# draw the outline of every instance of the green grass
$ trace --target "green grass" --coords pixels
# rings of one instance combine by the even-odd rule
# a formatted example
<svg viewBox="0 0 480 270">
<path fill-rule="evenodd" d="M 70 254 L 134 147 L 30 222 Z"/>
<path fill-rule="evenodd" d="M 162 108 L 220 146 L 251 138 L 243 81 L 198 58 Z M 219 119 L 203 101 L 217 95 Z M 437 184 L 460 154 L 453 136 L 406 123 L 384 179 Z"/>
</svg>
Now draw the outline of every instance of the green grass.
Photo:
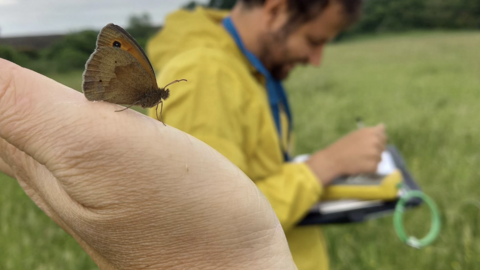
<svg viewBox="0 0 480 270">
<path fill-rule="evenodd" d="M 411 171 L 427 194 L 434 198 L 441 210 L 443 224 L 440 236 L 429 248 L 415 250 L 401 243 L 395 234 L 391 216 L 360 224 L 325 227 L 331 260 L 332 270 L 380 269 L 385 270 L 424 269 L 477 269 L 480 264 L 480 164 L 480 141 L 476 139 L 480 134 L 480 52 L 480 32 L 465 33 L 417 33 L 356 40 L 329 46 L 326 50 L 323 65 L 319 68 L 298 68 L 287 82 L 293 109 L 296 131 L 297 153 L 311 152 L 324 147 L 355 128 L 355 117 L 362 117 L 365 123 L 372 125 L 381 122 L 386 124 L 390 142 L 401 150 Z M 0 174 L 0 269 L 97 269 L 93 263 L 70 237 L 45 216 L 29 199 L 14 180 Z M 426 208 L 422 207 L 408 213 L 405 218 L 408 232 L 421 237 L 428 229 L 430 218 Z M 54 79 L 79 90 L 81 82 L 81 72 L 64 75 L 49 75 Z"/>
<path fill-rule="evenodd" d="M 82 77 L 83 71 L 75 71 L 77 72 L 72 72 L 63 74 L 59 73 L 50 74 L 46 74 L 47 76 L 56 81 L 76 90 L 82 92 Z"/>
<path fill-rule="evenodd" d="M 334 141 L 340 136 L 355 129 L 355 117 L 361 117 L 368 124 L 386 123 L 389 141 L 401 150 L 411 171 L 427 194 L 434 198 L 441 210 L 443 226 L 440 236 L 430 247 L 420 250 L 410 248 L 400 242 L 394 231 L 391 217 L 371 221 L 363 224 L 325 227 L 331 258 L 332 269 L 384 269 L 479 269 L 480 259 L 480 142 L 477 138 L 480 134 L 480 52 L 480 33 L 439 33 L 402 35 L 361 40 L 329 46 L 325 53 L 324 64 L 319 68 L 299 68 L 287 83 L 294 112 L 294 119 L 297 132 L 297 153 L 309 152 L 323 147 Z M 428 210 L 423 207 L 406 215 L 406 225 L 409 232 L 421 237 L 428 231 L 430 219 Z"/>
</svg>

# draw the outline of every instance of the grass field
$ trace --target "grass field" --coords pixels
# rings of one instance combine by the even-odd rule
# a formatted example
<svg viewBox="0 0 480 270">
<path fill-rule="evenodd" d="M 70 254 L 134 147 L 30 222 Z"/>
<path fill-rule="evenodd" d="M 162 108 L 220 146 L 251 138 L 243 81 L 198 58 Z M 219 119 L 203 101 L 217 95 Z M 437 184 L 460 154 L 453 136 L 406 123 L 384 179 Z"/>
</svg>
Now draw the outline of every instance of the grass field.
<svg viewBox="0 0 480 270">
<path fill-rule="evenodd" d="M 415 33 L 355 40 L 329 46 L 326 51 L 323 65 L 319 68 L 298 68 L 286 83 L 293 107 L 298 153 L 312 152 L 327 145 L 343 135 L 355 129 L 355 117 L 362 117 L 365 123 L 372 125 L 382 122 L 386 124 L 390 142 L 401 150 L 411 171 L 427 194 L 434 198 L 441 210 L 443 224 L 440 236 L 430 247 L 420 250 L 413 249 L 401 243 L 396 237 L 391 216 L 361 224 L 325 227 L 330 253 L 332 270 L 354 270 L 373 269 L 392 270 L 415 269 L 480 269 L 480 142 L 478 138 L 480 134 L 480 32 L 459 33 Z M 0 175 L 0 269 L 96 269 L 95 265 L 77 245 L 75 241 L 52 222 L 33 204 L 13 179 Z M 422 207 L 407 213 L 405 225 L 410 233 L 421 237 L 429 228 L 430 217 L 427 209 Z M 65 75 L 51 77 L 76 89 L 80 88 L 81 72 Z"/>
</svg>

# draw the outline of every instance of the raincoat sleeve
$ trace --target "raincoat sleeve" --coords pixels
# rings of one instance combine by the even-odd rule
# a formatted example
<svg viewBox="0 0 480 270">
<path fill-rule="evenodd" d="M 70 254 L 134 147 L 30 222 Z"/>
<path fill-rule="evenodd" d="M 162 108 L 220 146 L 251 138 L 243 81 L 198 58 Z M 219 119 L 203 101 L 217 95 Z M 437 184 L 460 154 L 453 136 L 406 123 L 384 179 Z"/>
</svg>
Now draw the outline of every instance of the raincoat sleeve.
<svg viewBox="0 0 480 270">
<path fill-rule="evenodd" d="M 322 187 L 314 174 L 311 171 L 307 165 L 303 163 L 285 163 L 279 172 L 268 177 L 255 182 L 257 186 L 267 198 L 270 202 L 285 231 L 287 231 L 297 224 L 308 212 L 313 205 L 319 201 L 322 193 Z"/>
<path fill-rule="evenodd" d="M 242 71 L 237 69 L 236 64 L 213 52 L 204 52 L 198 52 L 179 56 L 173 59 L 162 70 L 158 78 L 159 87 L 177 79 L 188 79 L 187 83 L 179 83 L 170 87 L 170 98 L 164 102 L 163 117 L 165 123 L 192 135 L 206 143 L 221 153 L 248 175 L 250 157 L 247 150 L 249 142 L 254 141 L 256 136 L 261 136 L 257 130 L 248 130 L 245 126 L 257 126 L 258 110 L 265 110 L 265 106 L 254 99 L 249 99 L 249 94 L 242 82 Z M 311 207 L 320 199 L 322 188 L 316 177 L 304 163 L 282 163 L 276 172 L 264 178 L 255 181 L 256 185 L 268 199 L 277 215 L 285 232 L 291 228 L 303 218 Z M 149 115 L 155 119 L 155 108 L 149 110 Z"/>
</svg>

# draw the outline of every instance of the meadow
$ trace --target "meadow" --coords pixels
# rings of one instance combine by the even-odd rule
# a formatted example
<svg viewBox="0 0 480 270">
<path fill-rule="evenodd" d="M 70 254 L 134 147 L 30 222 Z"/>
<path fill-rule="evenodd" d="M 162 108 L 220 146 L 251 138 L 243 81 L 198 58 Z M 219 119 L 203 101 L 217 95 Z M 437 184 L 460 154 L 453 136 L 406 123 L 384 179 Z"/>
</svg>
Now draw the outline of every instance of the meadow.
<svg viewBox="0 0 480 270">
<path fill-rule="evenodd" d="M 293 109 L 296 134 L 296 154 L 309 153 L 326 146 L 342 136 L 356 129 L 355 119 L 360 116 L 367 125 L 386 124 L 390 143 L 395 145 L 402 153 L 410 170 L 424 191 L 435 200 L 441 211 L 442 229 L 438 239 L 430 246 L 420 250 L 411 248 L 400 242 L 395 233 L 391 216 L 356 224 L 323 227 L 328 240 L 332 270 L 351 270 L 380 269 L 384 270 L 427 269 L 445 270 L 480 269 L 480 139 L 480 32 L 419 32 L 405 34 L 368 37 L 330 45 L 326 48 L 322 67 L 298 67 L 286 83 Z M 13 179 L 0 175 L 0 269 L 63 269 L 98 269 L 72 238 L 41 212 Z M 424 206 L 406 213 L 405 225 L 409 233 L 421 237 L 428 231 L 430 222 L 429 210 Z M 80 89 L 81 71 L 62 75 L 50 74 L 52 78 L 75 89 Z"/>
</svg>

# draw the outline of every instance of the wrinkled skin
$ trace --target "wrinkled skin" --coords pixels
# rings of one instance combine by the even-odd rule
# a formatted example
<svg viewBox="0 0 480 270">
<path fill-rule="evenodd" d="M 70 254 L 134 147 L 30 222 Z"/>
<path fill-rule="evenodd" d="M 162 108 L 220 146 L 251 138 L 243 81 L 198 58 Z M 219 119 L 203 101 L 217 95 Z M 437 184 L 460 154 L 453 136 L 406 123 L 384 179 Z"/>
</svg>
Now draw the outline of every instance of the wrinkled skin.
<svg viewBox="0 0 480 270">
<path fill-rule="evenodd" d="M 295 269 L 282 229 L 269 204 L 255 186 L 243 173 L 217 152 L 202 142 L 180 131 L 131 110 L 115 113 L 121 106 L 100 102 L 90 102 L 81 94 L 43 76 L 0 59 L 0 170 L 16 179 L 29 197 L 52 219 L 75 239 L 102 269 Z"/>
</svg>

